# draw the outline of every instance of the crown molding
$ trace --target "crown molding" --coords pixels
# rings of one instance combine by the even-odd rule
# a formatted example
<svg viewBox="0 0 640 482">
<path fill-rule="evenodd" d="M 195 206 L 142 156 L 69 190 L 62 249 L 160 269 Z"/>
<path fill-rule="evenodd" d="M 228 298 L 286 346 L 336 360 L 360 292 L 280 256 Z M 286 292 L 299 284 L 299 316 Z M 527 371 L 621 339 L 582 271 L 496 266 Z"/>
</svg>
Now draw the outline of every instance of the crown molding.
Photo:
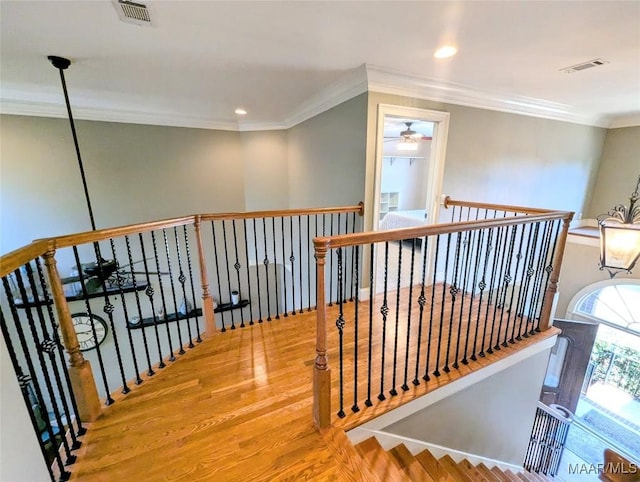
<svg viewBox="0 0 640 482">
<path fill-rule="evenodd" d="M 616 128 L 635 127 L 640 126 L 640 113 L 634 113 L 630 114 L 612 117 L 609 123 L 609 128 Z"/>
<path fill-rule="evenodd" d="M 132 111 L 99 107 L 88 107 L 80 105 L 73 105 L 73 115 L 75 119 L 82 120 L 166 126 L 233 131 L 238 131 L 238 122 L 224 122 L 198 117 L 167 113 L 159 113 Z M 0 98 L 0 114 L 19 115 L 56 118 L 67 118 L 66 107 L 62 104 L 40 100 L 21 100 Z"/>
<path fill-rule="evenodd" d="M 510 113 L 602 127 L 608 127 L 608 122 L 604 121 L 601 116 L 595 116 L 576 112 L 568 105 L 529 97 L 513 95 L 507 95 L 474 88 L 467 85 L 419 77 L 371 65 L 366 65 L 369 92 L 370 91 L 436 101 L 465 106 Z"/>
</svg>

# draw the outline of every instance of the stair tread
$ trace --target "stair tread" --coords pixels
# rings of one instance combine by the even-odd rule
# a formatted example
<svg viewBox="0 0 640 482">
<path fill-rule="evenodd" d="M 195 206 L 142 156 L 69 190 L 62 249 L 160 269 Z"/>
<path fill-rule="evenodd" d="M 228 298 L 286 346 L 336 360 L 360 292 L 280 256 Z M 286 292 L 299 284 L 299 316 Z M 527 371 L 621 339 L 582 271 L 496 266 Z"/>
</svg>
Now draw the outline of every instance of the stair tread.
<svg viewBox="0 0 640 482">
<path fill-rule="evenodd" d="M 495 466 L 491 468 L 491 472 L 495 474 L 499 481 L 504 482 L 509 482 L 510 479 L 505 472 L 502 471 L 499 466 Z"/>
<path fill-rule="evenodd" d="M 513 472 L 510 470 L 508 469 L 503 472 L 507 475 L 509 481 L 521 482 L 522 479 L 519 477 Z"/>
<path fill-rule="evenodd" d="M 502 480 L 496 475 L 498 474 L 493 473 L 487 466 L 482 463 L 479 463 L 476 467 L 480 473 L 482 473 L 486 479 L 492 482 L 499 482 Z"/>
<path fill-rule="evenodd" d="M 455 482 L 455 480 L 432 453 L 427 450 L 425 450 L 414 456 L 420 463 L 428 474 L 437 482 Z"/>
<path fill-rule="evenodd" d="M 469 476 L 473 478 L 474 481 L 479 482 L 489 482 L 489 479 L 485 476 L 469 461 L 466 459 L 464 459 L 458 463 L 458 466 L 465 471 Z"/>
<path fill-rule="evenodd" d="M 424 468 L 403 443 L 394 447 L 388 451 L 398 462 L 400 466 L 409 477 L 412 482 L 434 482 L 434 479 L 428 474 Z"/>
<path fill-rule="evenodd" d="M 385 481 L 411 481 L 403 471 L 398 463 L 393 456 L 383 449 L 375 437 L 371 437 L 356 446 L 356 449 L 360 448 L 360 452 L 363 460 L 370 468 L 372 472 Z"/>
<path fill-rule="evenodd" d="M 362 463 L 362 458 L 343 430 L 333 427 L 323 431 L 323 437 L 329 449 L 335 458 L 339 463 L 339 472 L 340 480 L 346 482 L 356 482 L 364 480 L 371 482 L 386 482 L 377 476 L 367 465 Z"/>
<path fill-rule="evenodd" d="M 439 459 L 439 461 L 451 475 L 455 480 L 463 482 L 476 482 L 471 475 L 470 475 L 461 467 L 448 455 L 445 455 Z"/>
</svg>

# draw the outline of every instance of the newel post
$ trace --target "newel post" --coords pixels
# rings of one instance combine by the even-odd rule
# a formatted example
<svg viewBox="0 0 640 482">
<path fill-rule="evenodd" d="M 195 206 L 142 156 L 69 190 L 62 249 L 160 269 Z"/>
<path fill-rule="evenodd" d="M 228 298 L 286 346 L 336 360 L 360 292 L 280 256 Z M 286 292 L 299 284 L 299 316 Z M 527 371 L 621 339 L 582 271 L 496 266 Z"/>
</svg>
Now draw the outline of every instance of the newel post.
<svg viewBox="0 0 640 482">
<path fill-rule="evenodd" d="M 101 406 L 90 362 L 83 357 L 72 321 L 71 316 L 57 268 L 55 257 L 55 249 L 50 248 L 43 256 L 51 287 L 52 294 L 64 345 L 69 356 L 69 374 L 72 387 L 77 404 L 80 418 L 84 422 L 96 421 L 101 412 Z"/>
<path fill-rule="evenodd" d="M 563 257 L 568 234 L 569 225 L 574 213 L 570 213 L 563 221 L 563 226 L 558 238 L 554 258 L 552 263 L 553 269 L 551 273 L 549 281 L 544 297 L 540 319 L 539 329 L 542 331 L 549 329 L 552 310 L 556 293 L 558 289 L 557 287 L 560 274 Z"/>
<path fill-rule="evenodd" d="M 317 269 L 317 299 L 316 354 L 313 377 L 313 417 L 315 426 L 319 430 L 330 426 L 331 400 L 331 374 L 328 366 L 327 351 L 326 301 L 325 296 L 325 265 L 327 249 L 327 245 L 316 244 L 315 249 L 315 253 Z"/>
<path fill-rule="evenodd" d="M 210 336 L 216 333 L 214 306 L 213 299 L 209 290 L 209 285 L 204 250 L 201 233 L 201 216 L 195 216 L 194 227 L 196 236 L 198 251 L 199 261 L 202 292 L 203 311 L 205 322 L 205 332 L 206 336 Z"/>
</svg>

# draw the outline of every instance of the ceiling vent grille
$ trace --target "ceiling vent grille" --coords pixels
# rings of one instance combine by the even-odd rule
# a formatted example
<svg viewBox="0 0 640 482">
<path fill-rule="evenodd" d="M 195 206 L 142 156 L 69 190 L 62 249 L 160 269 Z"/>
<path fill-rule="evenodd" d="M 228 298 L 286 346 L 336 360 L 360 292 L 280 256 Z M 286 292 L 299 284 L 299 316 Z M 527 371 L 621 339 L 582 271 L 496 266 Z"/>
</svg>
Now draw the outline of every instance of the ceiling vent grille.
<svg viewBox="0 0 640 482">
<path fill-rule="evenodd" d="M 138 25 L 151 25 L 151 20 L 148 9 L 146 5 L 125 0 L 117 0 L 113 2 L 115 6 L 121 21 Z"/>
<path fill-rule="evenodd" d="M 572 73 L 592 68 L 601 66 L 610 62 L 599 58 L 590 61 L 581 63 L 576 65 L 560 69 L 560 72 L 567 73 Z"/>
</svg>

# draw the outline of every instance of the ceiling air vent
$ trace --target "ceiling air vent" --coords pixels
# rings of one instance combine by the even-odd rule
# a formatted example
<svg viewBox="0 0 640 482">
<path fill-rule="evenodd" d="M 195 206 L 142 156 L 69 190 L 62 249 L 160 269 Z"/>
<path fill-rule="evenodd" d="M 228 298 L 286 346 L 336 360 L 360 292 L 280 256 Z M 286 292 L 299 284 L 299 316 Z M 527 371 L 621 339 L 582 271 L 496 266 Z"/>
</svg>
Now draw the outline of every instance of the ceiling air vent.
<svg viewBox="0 0 640 482">
<path fill-rule="evenodd" d="M 146 5 L 125 0 L 116 0 L 113 2 L 121 21 L 138 25 L 151 25 L 151 21 L 148 9 Z"/>
<path fill-rule="evenodd" d="M 610 62 L 599 58 L 568 67 L 560 69 L 561 72 L 566 73 L 572 73 L 592 68 L 601 66 Z"/>
</svg>

